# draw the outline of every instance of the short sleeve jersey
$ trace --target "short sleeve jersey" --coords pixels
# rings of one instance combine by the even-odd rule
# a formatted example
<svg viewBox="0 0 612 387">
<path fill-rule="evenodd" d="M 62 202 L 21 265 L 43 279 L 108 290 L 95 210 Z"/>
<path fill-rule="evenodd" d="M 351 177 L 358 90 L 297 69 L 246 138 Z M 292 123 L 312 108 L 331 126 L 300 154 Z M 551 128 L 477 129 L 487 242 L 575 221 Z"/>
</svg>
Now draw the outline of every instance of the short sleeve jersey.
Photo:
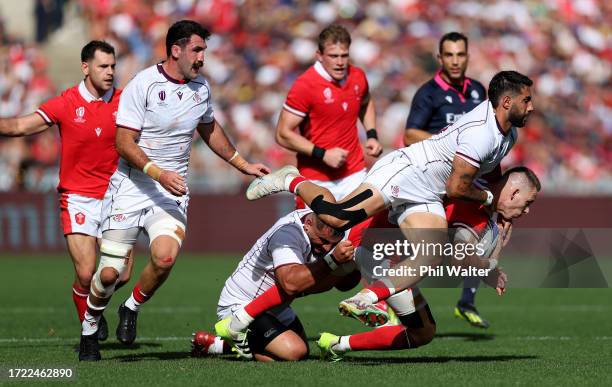
<svg viewBox="0 0 612 387">
<path fill-rule="evenodd" d="M 432 134 L 435 134 L 445 127 L 455 122 L 464 114 L 470 111 L 479 104 L 486 99 L 486 91 L 483 85 L 474 79 L 466 78 L 460 90 L 445 82 L 439 70 L 435 77 L 420 87 L 413 98 L 408 119 L 406 124 L 406 128 L 415 128 L 424 130 Z"/>
<path fill-rule="evenodd" d="M 136 75 L 124 89 L 117 114 L 117 126 L 140 132 L 138 144 L 150 160 L 157 164 L 160 168 L 173 171 L 186 176 L 193 137 L 195 130 L 199 123 L 211 123 L 214 119 L 214 115 L 209 84 L 201 75 L 187 82 L 174 79 L 167 74 L 161 63 L 143 70 Z M 126 163 L 122 158 L 119 163 Z"/>
<path fill-rule="evenodd" d="M 313 211 L 307 209 L 293 211 L 280 219 L 262 236 L 258 240 L 240 262 L 237 268 L 227 280 L 220 296 L 219 306 L 227 306 L 237 304 L 246 304 L 274 285 L 276 279 L 274 271 L 278 267 L 289 264 L 306 264 L 316 259 L 311 252 L 311 247 L 309 239 L 303 228 L 302 218 Z"/>
<path fill-rule="evenodd" d="M 299 128 L 301 134 L 317 146 L 326 149 L 336 147 L 344 148 L 349 152 L 345 165 L 337 169 L 329 167 L 320 160 L 305 155 L 297 154 L 297 165 L 302 175 L 309 179 L 327 181 L 336 180 L 355 173 L 365 168 L 365 163 L 362 149 L 359 141 L 357 124 L 360 108 L 369 94 L 369 86 L 364 72 L 359 68 L 352 66 L 348 67 L 346 79 L 340 83 L 334 80 L 326 71 L 320 62 L 316 62 L 296 80 L 289 92 L 283 108 L 292 113 L 304 118 Z"/>
<path fill-rule="evenodd" d="M 492 171 L 509 152 L 517 140 L 517 131 L 515 127 L 510 128 L 507 134 L 503 133 L 496 119 L 492 105 L 489 100 L 486 100 L 439 133 L 425 140 L 401 149 L 409 158 L 412 163 L 420 168 L 424 176 L 424 183 L 434 192 L 438 194 L 445 193 L 446 182 L 451 173 L 453 160 L 456 155 L 479 169 L 477 178 Z"/>
<path fill-rule="evenodd" d="M 115 146 L 115 135 L 116 131 L 115 122 L 121 91 L 117 89 L 111 89 L 101 98 L 95 98 L 86 88 L 83 81 L 78 85 L 67 89 L 59 96 L 53 98 L 41 105 L 36 112 L 50 125 L 54 124 L 58 126 L 61 137 L 61 155 L 58 191 L 62 193 L 73 193 L 102 200 L 107 189 L 110 177 L 116 169 L 118 157 Z"/>
</svg>

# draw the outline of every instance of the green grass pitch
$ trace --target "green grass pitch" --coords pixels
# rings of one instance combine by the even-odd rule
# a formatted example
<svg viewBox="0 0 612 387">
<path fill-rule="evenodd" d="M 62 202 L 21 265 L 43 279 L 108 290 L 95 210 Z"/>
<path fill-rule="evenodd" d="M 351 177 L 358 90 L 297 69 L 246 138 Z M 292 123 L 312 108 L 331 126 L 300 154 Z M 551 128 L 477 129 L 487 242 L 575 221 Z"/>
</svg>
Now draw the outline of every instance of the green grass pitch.
<svg viewBox="0 0 612 387">
<path fill-rule="evenodd" d="M 365 330 L 355 321 L 338 316 L 336 306 L 343 294 L 335 292 L 300 299 L 293 304 L 311 339 L 311 359 L 299 363 L 265 364 L 237 360 L 233 358 L 189 358 L 189 339 L 192 332 L 199 329 L 211 330 L 215 320 L 216 302 L 223 283 L 237 263 L 236 257 L 181 256 L 168 281 L 148 304 L 144 306 L 139 317 L 138 339 L 132 347 L 123 347 L 114 338 L 117 307 L 127 295 L 145 261 L 144 254 L 138 253 L 135 274 L 129 285 L 118 291 L 106 312 L 110 333 L 109 340 L 102 344 L 103 362 L 79 364 L 75 350 L 80 332 L 71 298 L 72 267 L 67 257 L 33 257 L 17 256 L 0 258 L 0 367 L 72 367 L 77 376 L 69 385 L 212 385 L 216 386 L 317 385 L 466 385 L 612 385 L 612 304 L 611 289 L 510 289 L 504 297 L 497 297 L 492 289 L 481 289 L 477 297 L 479 309 L 493 324 L 487 331 L 472 328 L 452 316 L 452 308 L 459 294 L 459 289 L 423 289 L 437 321 L 438 335 L 430 345 L 415 350 L 352 353 L 343 362 L 332 364 L 318 360 L 318 350 L 313 341 L 321 330 L 344 334 Z M 13 382 L 30 385 L 59 384 L 55 381 L 30 380 Z M 0 384 L 13 383 L 2 374 Z"/>
</svg>

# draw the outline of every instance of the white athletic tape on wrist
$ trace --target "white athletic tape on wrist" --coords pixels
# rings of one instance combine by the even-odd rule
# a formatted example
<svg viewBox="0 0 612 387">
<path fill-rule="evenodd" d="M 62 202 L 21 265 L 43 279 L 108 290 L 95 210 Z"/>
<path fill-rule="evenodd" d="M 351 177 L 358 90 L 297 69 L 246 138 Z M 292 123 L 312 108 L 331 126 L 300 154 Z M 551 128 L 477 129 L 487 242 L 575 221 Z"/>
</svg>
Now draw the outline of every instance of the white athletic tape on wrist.
<svg viewBox="0 0 612 387">
<path fill-rule="evenodd" d="M 332 271 L 336 270 L 338 268 L 338 264 L 335 261 L 332 255 L 332 253 L 327 253 L 323 258 L 323 259 Z"/>
<path fill-rule="evenodd" d="M 489 259 L 489 269 L 491 270 L 496 268 L 498 264 L 498 260 L 496 259 Z"/>
<path fill-rule="evenodd" d="M 171 216 L 167 216 L 154 223 L 148 227 L 147 232 L 149 236 L 150 241 L 149 246 L 158 236 L 168 236 L 174 239 L 178 242 L 180 247 L 185 237 L 185 231 L 186 227 L 183 223 Z"/>
</svg>

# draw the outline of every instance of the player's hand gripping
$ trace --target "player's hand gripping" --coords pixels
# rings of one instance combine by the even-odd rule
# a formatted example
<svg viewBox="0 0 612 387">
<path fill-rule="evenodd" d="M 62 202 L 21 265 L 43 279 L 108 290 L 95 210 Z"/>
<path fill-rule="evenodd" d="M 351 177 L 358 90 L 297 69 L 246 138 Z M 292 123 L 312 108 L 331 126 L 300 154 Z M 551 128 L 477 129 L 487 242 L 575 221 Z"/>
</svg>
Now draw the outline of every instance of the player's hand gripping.
<svg viewBox="0 0 612 387">
<path fill-rule="evenodd" d="M 335 248 L 332 254 L 335 260 L 339 263 L 345 263 L 351 261 L 354 257 L 354 247 L 351 241 L 347 240 L 343 240 L 338 243 Z"/>
<path fill-rule="evenodd" d="M 365 145 L 367 155 L 371 156 L 372 157 L 378 157 L 382 153 L 383 149 L 382 145 L 380 143 L 377 139 L 373 138 L 369 138 L 366 142 L 366 147 Z"/>
<path fill-rule="evenodd" d="M 184 177 L 173 171 L 163 170 L 159 178 L 159 183 L 169 192 L 176 196 L 184 196 L 187 192 L 186 184 L 184 178 Z"/>
<path fill-rule="evenodd" d="M 485 279 L 484 277 L 484 282 L 491 287 L 495 287 L 496 291 L 499 296 L 505 294 L 506 290 L 506 286 L 508 279 L 506 273 L 500 268 L 494 268 L 489 274 Z"/>
<path fill-rule="evenodd" d="M 342 167 L 345 163 L 349 152 L 347 150 L 340 148 L 336 147 L 332 148 L 326 150 L 323 158 L 323 162 L 327 165 L 333 168 L 338 168 Z"/>
</svg>

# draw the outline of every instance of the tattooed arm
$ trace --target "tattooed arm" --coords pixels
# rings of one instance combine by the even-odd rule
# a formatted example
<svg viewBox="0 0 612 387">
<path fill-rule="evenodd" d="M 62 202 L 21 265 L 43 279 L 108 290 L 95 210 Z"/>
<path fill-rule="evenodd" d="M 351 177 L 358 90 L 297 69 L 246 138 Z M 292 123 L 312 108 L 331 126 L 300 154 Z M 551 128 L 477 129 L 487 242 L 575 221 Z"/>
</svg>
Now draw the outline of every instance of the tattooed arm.
<svg viewBox="0 0 612 387">
<path fill-rule="evenodd" d="M 452 170 L 446 184 L 446 193 L 448 197 L 480 202 L 485 202 L 487 199 L 487 193 L 477 188 L 472 184 L 477 174 L 479 169 L 466 161 L 462 157 L 455 156 L 453 161 Z"/>
</svg>

